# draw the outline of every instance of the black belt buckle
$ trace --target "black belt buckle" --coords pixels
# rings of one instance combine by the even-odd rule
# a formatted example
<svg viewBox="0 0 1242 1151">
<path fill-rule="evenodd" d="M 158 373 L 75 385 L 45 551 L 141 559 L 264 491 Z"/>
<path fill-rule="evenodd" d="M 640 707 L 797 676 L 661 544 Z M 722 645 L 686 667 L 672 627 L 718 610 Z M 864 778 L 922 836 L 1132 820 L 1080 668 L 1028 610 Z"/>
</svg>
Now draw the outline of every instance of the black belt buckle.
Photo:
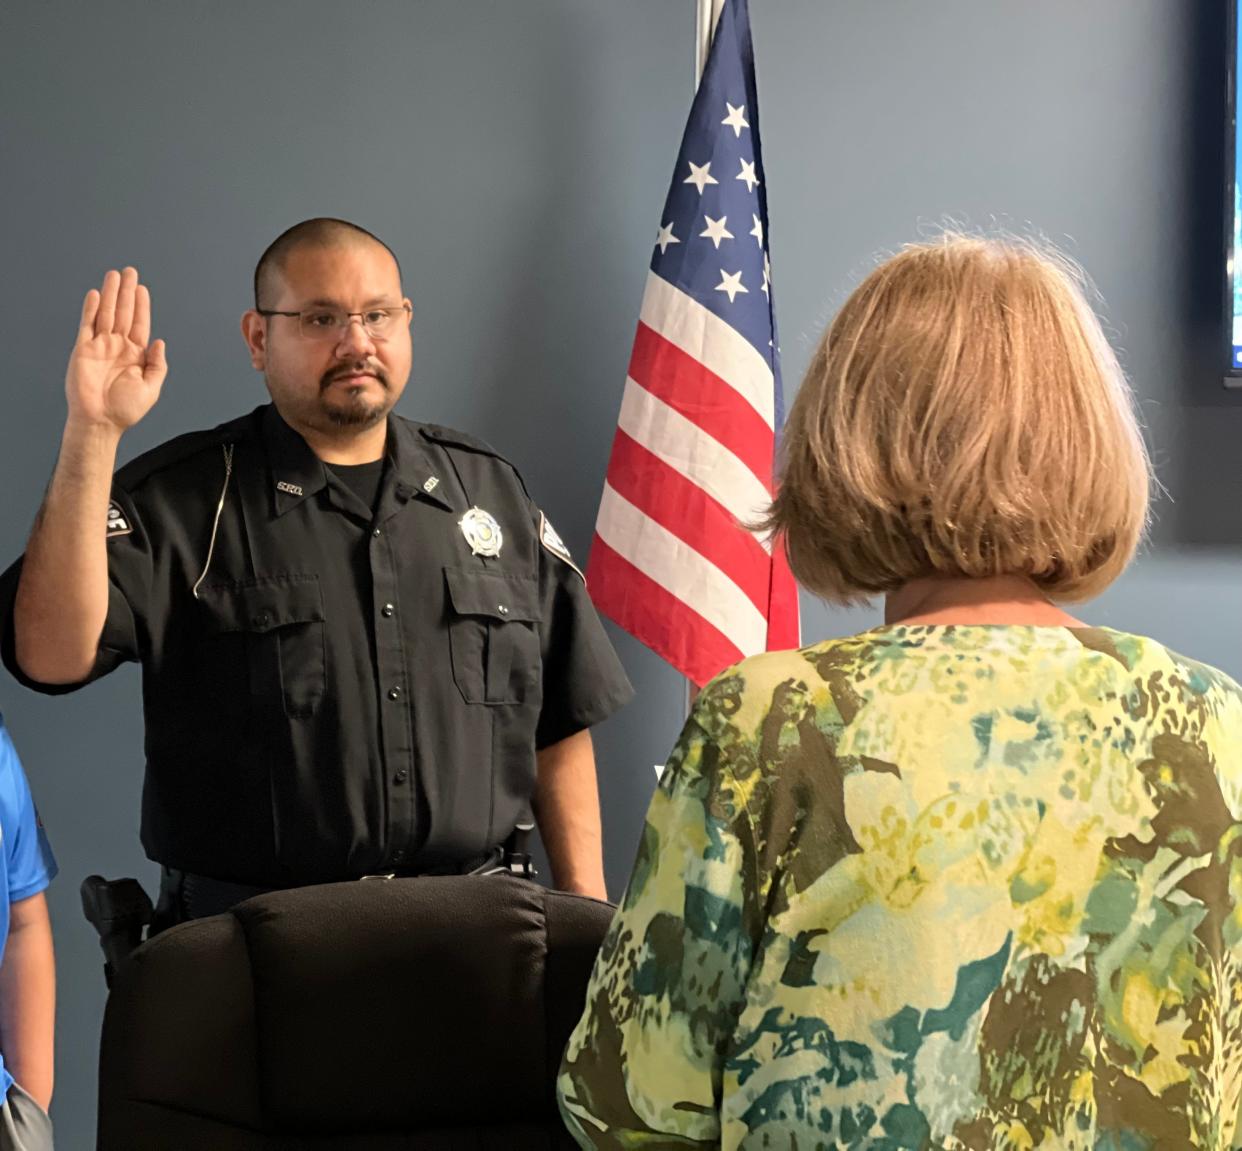
<svg viewBox="0 0 1242 1151">
<path fill-rule="evenodd" d="M 516 825 L 504 845 L 502 859 L 502 870 L 520 878 L 534 880 L 538 875 L 533 863 L 533 857 L 527 849 L 530 836 L 534 829 L 534 822 L 524 821 Z"/>
</svg>

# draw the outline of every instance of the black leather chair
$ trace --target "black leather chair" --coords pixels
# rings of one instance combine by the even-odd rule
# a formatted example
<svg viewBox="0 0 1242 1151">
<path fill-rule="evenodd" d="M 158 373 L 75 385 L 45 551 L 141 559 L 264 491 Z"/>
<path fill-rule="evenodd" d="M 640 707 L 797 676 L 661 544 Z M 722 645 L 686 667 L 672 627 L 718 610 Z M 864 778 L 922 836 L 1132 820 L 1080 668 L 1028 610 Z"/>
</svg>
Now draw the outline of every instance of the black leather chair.
<svg viewBox="0 0 1242 1151">
<path fill-rule="evenodd" d="M 505 877 L 465 877 L 355 882 L 273 893 L 249 900 L 229 913 L 173 927 L 138 949 L 119 973 L 105 1012 L 101 1051 L 98 1141 L 99 1151 L 218 1151 L 352 1148 L 361 1151 L 529 1151 L 576 1147 L 560 1124 L 553 1087 L 561 1052 L 583 1008 L 587 977 L 614 910 L 610 905 Z"/>
</svg>

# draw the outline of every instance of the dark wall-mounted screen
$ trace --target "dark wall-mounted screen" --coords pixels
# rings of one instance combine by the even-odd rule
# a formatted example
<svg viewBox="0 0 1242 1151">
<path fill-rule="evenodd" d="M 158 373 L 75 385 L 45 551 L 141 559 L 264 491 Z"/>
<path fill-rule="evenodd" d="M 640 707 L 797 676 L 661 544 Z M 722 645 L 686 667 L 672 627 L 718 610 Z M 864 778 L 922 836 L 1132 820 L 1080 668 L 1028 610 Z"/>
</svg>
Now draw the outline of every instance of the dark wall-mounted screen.
<svg viewBox="0 0 1242 1151">
<path fill-rule="evenodd" d="M 1227 41 L 1228 57 L 1226 167 L 1227 177 L 1226 314 L 1229 336 L 1229 354 L 1226 383 L 1235 386 L 1242 386 L 1242 150 L 1238 137 L 1237 94 L 1238 78 L 1242 70 L 1239 66 L 1239 16 L 1242 11 L 1242 0 L 1230 0 L 1228 11 L 1229 26 Z"/>
</svg>

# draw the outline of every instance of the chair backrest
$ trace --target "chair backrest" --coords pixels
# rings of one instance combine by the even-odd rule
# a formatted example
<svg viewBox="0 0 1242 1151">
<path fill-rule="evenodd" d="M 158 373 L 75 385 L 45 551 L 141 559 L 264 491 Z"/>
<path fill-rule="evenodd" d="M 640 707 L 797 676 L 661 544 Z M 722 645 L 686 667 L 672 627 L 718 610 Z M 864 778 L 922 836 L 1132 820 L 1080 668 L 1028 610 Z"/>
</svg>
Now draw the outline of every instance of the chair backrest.
<svg viewBox="0 0 1242 1151">
<path fill-rule="evenodd" d="M 610 905 L 504 877 L 469 876 L 346 883 L 273 893 L 247 901 L 229 913 L 173 927 L 138 949 L 119 975 L 106 1008 L 100 1053 L 99 1151 L 221 1151 L 299 1148 L 442 1151 L 504 1147 L 513 1151 L 574 1147 L 556 1113 L 554 1082 L 562 1050 L 583 1006 L 590 969 L 613 913 Z"/>
</svg>

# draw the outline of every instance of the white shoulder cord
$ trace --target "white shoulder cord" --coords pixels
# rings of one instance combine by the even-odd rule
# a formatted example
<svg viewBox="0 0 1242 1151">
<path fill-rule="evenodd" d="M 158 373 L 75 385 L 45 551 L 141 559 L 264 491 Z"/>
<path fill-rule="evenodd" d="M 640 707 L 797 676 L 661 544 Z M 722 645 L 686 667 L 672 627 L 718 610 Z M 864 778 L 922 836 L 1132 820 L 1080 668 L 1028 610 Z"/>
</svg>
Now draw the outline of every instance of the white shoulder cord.
<svg viewBox="0 0 1242 1151">
<path fill-rule="evenodd" d="M 214 519 L 206 562 L 202 572 L 193 586 L 192 591 L 194 598 L 199 599 L 198 591 L 211 565 L 218 528 L 219 521 L 222 513 L 231 475 L 233 452 L 233 443 L 222 445 L 225 461 L 225 477 Z"/>
</svg>

